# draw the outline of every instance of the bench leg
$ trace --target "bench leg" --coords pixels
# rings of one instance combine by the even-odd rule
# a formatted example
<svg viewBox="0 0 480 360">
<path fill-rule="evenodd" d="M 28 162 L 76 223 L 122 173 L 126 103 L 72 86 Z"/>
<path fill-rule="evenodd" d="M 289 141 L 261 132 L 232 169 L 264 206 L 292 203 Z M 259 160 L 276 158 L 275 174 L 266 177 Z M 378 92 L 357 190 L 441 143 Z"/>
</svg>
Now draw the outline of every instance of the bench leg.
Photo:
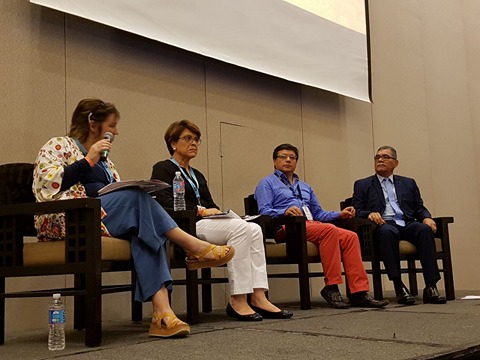
<svg viewBox="0 0 480 360">
<path fill-rule="evenodd" d="M 81 330 L 85 329 L 85 295 L 78 295 L 74 297 L 74 319 L 73 328 L 76 330 Z M 75 289 L 85 289 L 85 274 L 74 274 L 74 285 Z"/>
<path fill-rule="evenodd" d="M 143 304 L 140 302 L 135 301 L 135 296 L 136 278 L 136 274 L 135 270 L 131 270 L 131 281 L 132 285 L 131 298 L 131 317 L 133 322 L 141 322 L 143 319 Z"/>
<path fill-rule="evenodd" d="M 300 304 L 302 310 L 308 310 L 311 308 L 310 289 L 310 281 L 308 269 L 308 264 L 305 259 L 298 264 L 299 276 L 300 298 Z"/>
<path fill-rule="evenodd" d="M 380 260 L 372 260 L 371 265 L 372 273 L 372 277 L 374 294 L 374 298 L 377 300 L 383 300 L 383 293 L 382 284 Z"/>
<path fill-rule="evenodd" d="M 206 313 L 208 313 L 212 311 L 212 287 L 210 283 L 205 283 L 207 284 L 202 284 L 202 311 Z M 210 268 L 206 268 L 201 270 L 201 274 L 202 280 L 211 280 L 212 276 L 211 275 L 211 270 Z"/>
<path fill-rule="evenodd" d="M 95 269 L 88 269 L 85 279 L 86 279 L 85 298 L 85 345 L 91 347 L 95 347 L 100 345 L 102 340 L 102 293 L 101 288 L 102 284 L 101 271 L 95 271 Z"/>
<path fill-rule="evenodd" d="M 186 286 L 187 308 L 187 322 L 190 324 L 199 324 L 199 307 L 198 284 L 198 275 L 197 270 L 186 270 Z"/>
<path fill-rule="evenodd" d="M 453 273 L 451 259 L 449 258 L 442 261 L 443 265 L 444 273 L 444 278 L 446 297 L 447 300 L 455 300 L 454 282 L 453 277 Z"/>
<path fill-rule="evenodd" d="M 416 269 L 415 260 L 407 260 L 408 267 L 409 287 L 410 293 L 414 296 L 418 296 L 418 287 Z"/>
<path fill-rule="evenodd" d="M 0 345 L 3 345 L 5 342 L 5 298 L 1 296 L 0 301 Z M 4 295 L 5 295 L 5 279 L 4 277 L 0 277 L 0 293 Z"/>
</svg>

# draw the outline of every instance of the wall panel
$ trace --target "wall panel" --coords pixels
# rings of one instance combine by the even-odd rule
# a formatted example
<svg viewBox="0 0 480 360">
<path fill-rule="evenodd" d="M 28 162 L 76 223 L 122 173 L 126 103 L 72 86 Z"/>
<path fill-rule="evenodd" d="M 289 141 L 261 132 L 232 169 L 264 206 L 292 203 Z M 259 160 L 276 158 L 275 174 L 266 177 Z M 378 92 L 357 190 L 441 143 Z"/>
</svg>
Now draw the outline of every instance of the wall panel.
<svg viewBox="0 0 480 360">
<path fill-rule="evenodd" d="M 2 54 L 0 58 L 0 65 L 2 69 L 2 84 L 0 88 L 0 107 L 2 111 L 2 130 L 0 159 L 1 163 L 25 161 L 33 162 L 37 154 L 38 148 L 54 135 L 55 131 L 65 132 L 65 83 L 63 14 L 50 11 L 30 4 L 21 0 L 10 0 L 0 2 L 0 47 Z"/>
</svg>

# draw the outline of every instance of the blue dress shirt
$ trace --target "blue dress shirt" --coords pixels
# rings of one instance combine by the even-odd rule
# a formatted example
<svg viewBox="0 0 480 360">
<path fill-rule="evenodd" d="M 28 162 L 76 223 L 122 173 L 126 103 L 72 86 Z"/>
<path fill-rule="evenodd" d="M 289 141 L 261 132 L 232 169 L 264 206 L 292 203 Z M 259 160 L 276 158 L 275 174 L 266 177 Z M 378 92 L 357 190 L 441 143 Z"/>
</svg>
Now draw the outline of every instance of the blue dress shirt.
<svg viewBox="0 0 480 360">
<path fill-rule="evenodd" d="M 298 175 L 294 174 L 294 184 L 290 185 L 288 178 L 283 172 L 275 169 L 274 173 L 262 179 L 255 190 L 255 198 L 258 204 L 259 214 L 277 217 L 284 215 L 285 211 L 292 206 L 296 206 L 303 210 L 302 208 L 304 205 L 308 206 L 314 220 L 325 222 L 332 221 L 340 218 L 340 212 L 336 211 L 326 211 L 322 209 L 312 188 L 306 183 L 300 180 Z"/>
</svg>

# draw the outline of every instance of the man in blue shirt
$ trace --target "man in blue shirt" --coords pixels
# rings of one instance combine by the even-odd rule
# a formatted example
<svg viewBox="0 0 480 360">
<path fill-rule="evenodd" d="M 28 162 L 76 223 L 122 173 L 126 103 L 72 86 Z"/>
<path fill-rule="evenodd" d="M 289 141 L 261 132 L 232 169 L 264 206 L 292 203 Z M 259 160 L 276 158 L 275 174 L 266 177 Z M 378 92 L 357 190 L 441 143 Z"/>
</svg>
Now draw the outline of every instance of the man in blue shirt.
<svg viewBox="0 0 480 360">
<path fill-rule="evenodd" d="M 303 216 L 307 217 L 306 226 L 307 240 L 319 246 L 325 278 L 325 286 L 321 291 L 322 296 L 333 308 L 346 308 L 350 306 L 365 307 L 382 307 L 388 304 L 388 300 L 376 301 L 368 295 L 369 285 L 367 275 L 363 266 L 358 236 L 353 232 L 340 228 L 326 222 L 342 218 L 351 218 L 355 216 L 355 211 L 352 207 L 348 207 L 340 212 L 334 211 L 326 211 L 322 209 L 312 188 L 306 183 L 300 180 L 295 171 L 298 158 L 298 149 L 290 144 L 281 144 L 275 148 L 273 153 L 274 173 L 261 180 L 256 189 L 255 196 L 260 214 L 274 217 L 287 216 Z M 344 301 L 339 291 L 338 284 L 342 284 L 342 259 L 348 282 L 350 293 L 350 305 Z M 285 237 L 284 227 L 277 232 L 275 239 L 280 240 Z"/>
</svg>

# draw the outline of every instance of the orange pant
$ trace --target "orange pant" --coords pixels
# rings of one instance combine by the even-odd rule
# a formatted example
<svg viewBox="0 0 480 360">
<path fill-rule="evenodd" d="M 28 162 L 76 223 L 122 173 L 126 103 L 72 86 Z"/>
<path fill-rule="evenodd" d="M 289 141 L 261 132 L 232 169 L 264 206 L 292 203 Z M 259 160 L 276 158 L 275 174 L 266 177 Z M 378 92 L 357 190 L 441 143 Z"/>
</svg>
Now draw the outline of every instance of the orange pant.
<svg viewBox="0 0 480 360">
<path fill-rule="evenodd" d="M 362 291 L 369 291 L 369 284 L 367 275 L 362 262 L 359 240 L 357 234 L 351 231 L 339 228 L 332 224 L 315 221 L 306 221 L 306 228 L 307 240 L 319 246 L 326 285 L 343 284 L 341 264 L 342 260 L 348 282 L 350 293 L 354 293 Z M 276 239 L 282 239 L 286 236 L 282 227 L 276 235 Z"/>
</svg>

